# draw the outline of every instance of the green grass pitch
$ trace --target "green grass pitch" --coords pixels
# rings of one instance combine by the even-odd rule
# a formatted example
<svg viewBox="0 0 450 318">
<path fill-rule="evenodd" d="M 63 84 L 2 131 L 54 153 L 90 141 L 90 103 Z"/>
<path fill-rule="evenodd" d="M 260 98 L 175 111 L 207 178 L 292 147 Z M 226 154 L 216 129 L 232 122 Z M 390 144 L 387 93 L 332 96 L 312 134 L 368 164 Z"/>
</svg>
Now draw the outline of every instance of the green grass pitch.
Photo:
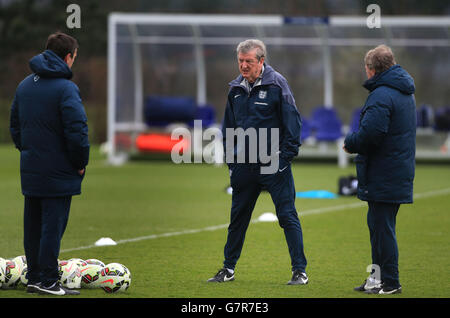
<svg viewBox="0 0 450 318">
<path fill-rule="evenodd" d="M 174 164 L 169 161 L 132 161 L 120 167 L 108 166 L 97 148 L 93 148 L 81 196 L 74 197 L 68 226 L 62 242 L 60 259 L 79 258 L 97 258 L 105 263 L 118 262 L 127 266 L 132 274 L 132 285 L 126 292 L 112 295 L 100 290 L 81 289 L 80 297 L 93 298 L 282 298 L 371 298 L 379 296 L 361 294 L 352 290 L 367 277 L 366 267 L 371 263 L 369 237 L 366 221 L 367 206 L 356 198 L 320 199 L 297 199 L 296 204 L 303 230 L 309 284 L 305 286 L 287 286 L 286 282 L 290 279 L 290 259 L 282 230 L 276 222 L 259 222 L 250 224 L 241 258 L 236 268 L 236 281 L 224 284 L 209 284 L 205 282 L 222 266 L 231 198 L 224 190 L 229 181 L 227 168 L 204 164 Z M 387 297 L 430 298 L 446 298 L 450 296 L 450 170 L 448 165 L 419 165 L 416 170 L 414 204 L 401 206 L 397 219 L 397 233 L 399 248 L 399 271 L 404 293 Z M 20 190 L 19 167 L 19 154 L 12 145 L 1 145 L 0 150 L 0 257 L 9 258 L 24 254 L 22 245 L 23 227 L 23 197 Z M 338 177 L 355 173 L 354 165 L 342 170 L 334 164 L 313 164 L 299 162 L 292 165 L 297 191 L 318 190 L 337 191 Z M 254 210 L 253 219 L 265 212 L 275 212 L 269 193 L 262 193 Z M 27 294 L 22 285 L 12 290 L 0 290 L 0 297 L 41 297 Z M 102 237 L 110 237 L 120 243 L 116 246 L 94 247 L 94 242 Z"/>
</svg>

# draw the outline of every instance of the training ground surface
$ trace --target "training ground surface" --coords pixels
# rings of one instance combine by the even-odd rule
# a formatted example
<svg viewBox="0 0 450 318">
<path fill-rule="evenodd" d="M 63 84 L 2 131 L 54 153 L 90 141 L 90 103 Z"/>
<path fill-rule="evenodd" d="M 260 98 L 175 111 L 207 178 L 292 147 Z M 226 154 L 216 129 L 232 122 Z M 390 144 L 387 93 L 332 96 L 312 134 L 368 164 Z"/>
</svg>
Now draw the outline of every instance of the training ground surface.
<svg viewBox="0 0 450 318">
<path fill-rule="evenodd" d="M 60 259 L 79 258 L 97 258 L 105 263 L 118 262 L 127 266 L 132 274 L 132 285 L 125 293 L 110 295 L 99 289 L 92 290 L 82 289 L 79 297 L 88 298 L 333 298 L 379 297 L 354 292 L 352 288 L 362 283 L 367 276 L 366 267 L 371 263 L 369 237 L 366 221 L 367 205 L 354 197 L 333 199 L 297 199 L 296 204 L 300 216 L 308 265 L 309 284 L 305 286 L 287 286 L 286 282 L 290 279 L 290 259 L 282 230 L 276 222 L 255 222 L 250 224 L 241 258 L 236 269 L 236 281 L 223 284 L 209 284 L 205 282 L 221 268 L 231 200 L 225 189 L 229 181 L 227 168 L 201 164 L 174 164 L 169 161 L 133 161 L 121 167 L 107 166 L 97 147 L 93 148 L 81 195 L 74 197 L 68 226 L 62 242 Z M 387 297 L 430 298 L 446 298 L 450 296 L 450 233 L 450 167 L 446 165 L 418 165 L 416 171 L 414 204 L 401 206 L 397 219 L 397 235 L 399 247 L 399 271 L 404 293 Z M 23 228 L 23 197 L 20 191 L 19 166 L 19 154 L 12 145 L 0 145 L 0 216 L 0 257 L 9 258 L 24 254 L 22 244 Z M 297 191 L 320 190 L 337 191 L 338 177 L 355 173 L 354 165 L 342 170 L 334 164 L 299 163 L 292 165 Z M 264 212 L 275 212 L 269 194 L 262 192 L 253 214 L 253 221 Z M 22 285 L 13 290 L 0 290 L 0 297 L 41 297 L 27 294 Z M 119 243 L 115 246 L 99 247 L 92 246 L 100 237 L 109 237 Z"/>
</svg>

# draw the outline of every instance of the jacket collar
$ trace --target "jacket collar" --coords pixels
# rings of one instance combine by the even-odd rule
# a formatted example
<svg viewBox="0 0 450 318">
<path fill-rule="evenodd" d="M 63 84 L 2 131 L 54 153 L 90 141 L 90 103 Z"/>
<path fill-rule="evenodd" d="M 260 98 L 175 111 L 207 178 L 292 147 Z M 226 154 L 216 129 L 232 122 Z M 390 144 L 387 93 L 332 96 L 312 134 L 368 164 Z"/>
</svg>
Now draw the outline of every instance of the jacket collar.
<svg viewBox="0 0 450 318">
<path fill-rule="evenodd" d="M 413 79 L 400 65 L 396 64 L 383 72 L 376 74 L 371 78 L 365 81 L 363 84 L 364 87 L 371 92 L 380 86 L 388 86 L 398 90 L 405 94 L 413 94 L 415 91 L 415 85 Z"/>
<path fill-rule="evenodd" d="M 275 84 L 274 77 L 274 72 L 273 68 L 265 63 L 264 62 L 263 67 L 260 76 L 257 78 L 253 86 L 254 87 L 261 85 Z M 241 74 L 228 84 L 230 85 L 228 86 L 235 87 L 241 87 L 243 88 L 248 92 L 252 91 L 251 90 L 250 86 L 247 80 L 246 80 Z"/>
<path fill-rule="evenodd" d="M 72 72 L 64 60 L 62 59 L 51 50 L 45 50 L 44 52 L 35 56 L 30 60 L 29 64 L 32 71 L 41 77 L 52 78 L 65 78 L 69 79 L 72 78 Z"/>
</svg>

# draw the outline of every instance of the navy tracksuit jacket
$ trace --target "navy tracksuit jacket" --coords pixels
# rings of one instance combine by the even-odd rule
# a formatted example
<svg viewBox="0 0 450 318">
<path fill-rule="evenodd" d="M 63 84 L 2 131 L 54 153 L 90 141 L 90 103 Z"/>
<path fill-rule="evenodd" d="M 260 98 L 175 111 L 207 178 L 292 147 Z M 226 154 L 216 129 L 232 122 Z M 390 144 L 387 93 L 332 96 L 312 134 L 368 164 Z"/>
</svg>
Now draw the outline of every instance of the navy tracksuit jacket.
<svg viewBox="0 0 450 318">
<path fill-rule="evenodd" d="M 264 64 L 263 72 L 251 88 L 241 75 L 231 82 L 223 124 L 224 145 L 226 145 L 226 128 L 241 128 L 245 130 L 249 128 L 267 128 L 267 150 L 271 150 L 271 143 L 270 128 L 279 128 L 279 166 L 275 174 L 261 174 L 259 158 L 257 163 L 246 163 L 227 162 L 230 169 L 230 180 L 233 191 L 230 224 L 228 230 L 227 242 L 224 251 L 225 256 L 224 267 L 234 269 L 242 249 L 245 236 L 257 198 L 263 188 L 269 192 L 275 205 L 276 211 L 280 226 L 284 229 L 285 236 L 291 258 L 292 270 L 300 270 L 304 272 L 306 267 L 306 260 L 303 249 L 302 231 L 295 205 L 295 187 L 290 165 L 291 160 L 297 155 L 300 146 L 301 118 L 296 106 L 295 101 L 285 78 L 268 65 Z M 235 144 L 234 156 L 239 151 Z M 253 148 L 246 144 L 246 151 Z"/>
<path fill-rule="evenodd" d="M 88 163 L 89 149 L 87 118 L 81 100 L 78 88 L 71 80 L 72 72 L 66 63 L 52 51 L 47 50 L 29 60 L 32 73 L 19 84 L 11 109 L 10 122 L 10 132 L 15 145 L 20 152 L 20 168 L 22 192 L 25 197 L 24 218 L 24 245 L 28 268 L 28 279 L 30 283 L 42 282 L 46 286 L 50 285 L 58 279 L 58 266 L 57 259 L 59 252 L 61 239 L 67 223 L 72 195 L 80 194 L 83 177 L 78 174 L 78 170 L 85 168 Z"/>
</svg>

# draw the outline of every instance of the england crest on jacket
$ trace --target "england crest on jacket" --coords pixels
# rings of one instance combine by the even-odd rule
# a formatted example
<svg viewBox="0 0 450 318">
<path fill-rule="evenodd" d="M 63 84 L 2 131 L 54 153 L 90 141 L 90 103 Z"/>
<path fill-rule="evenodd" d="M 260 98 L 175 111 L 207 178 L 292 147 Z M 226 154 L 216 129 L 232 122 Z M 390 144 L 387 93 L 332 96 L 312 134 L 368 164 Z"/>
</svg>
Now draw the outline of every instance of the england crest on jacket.
<svg viewBox="0 0 450 318">
<path fill-rule="evenodd" d="M 267 95 L 267 91 L 263 90 L 260 90 L 259 93 L 258 97 L 260 98 L 258 99 L 265 99 Z"/>
</svg>

